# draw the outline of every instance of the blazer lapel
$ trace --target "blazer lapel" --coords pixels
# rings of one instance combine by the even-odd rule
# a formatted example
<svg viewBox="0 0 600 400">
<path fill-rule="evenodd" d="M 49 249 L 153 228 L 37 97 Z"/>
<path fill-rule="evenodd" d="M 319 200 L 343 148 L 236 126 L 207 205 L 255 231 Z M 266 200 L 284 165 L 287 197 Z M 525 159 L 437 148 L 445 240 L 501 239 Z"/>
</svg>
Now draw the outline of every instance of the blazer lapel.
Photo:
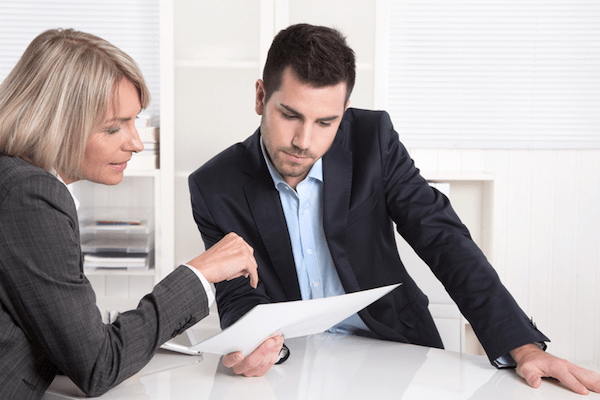
<svg viewBox="0 0 600 400">
<path fill-rule="evenodd" d="M 279 278 L 289 299 L 294 300 L 301 300 L 301 295 L 286 222 L 278 192 L 274 185 L 261 152 L 259 138 L 260 138 L 259 129 L 253 136 L 244 158 L 244 172 L 252 176 L 252 180 L 244 186 L 246 198 L 257 228 L 272 264 L 275 272 Z"/>
<path fill-rule="evenodd" d="M 352 182 L 352 153 L 342 146 L 337 139 L 323 158 L 324 199 L 323 212 L 323 222 L 325 234 L 332 257 L 342 284 L 347 293 L 360 290 L 357 280 L 347 256 L 346 247 L 346 231 L 350 201 Z"/>
</svg>

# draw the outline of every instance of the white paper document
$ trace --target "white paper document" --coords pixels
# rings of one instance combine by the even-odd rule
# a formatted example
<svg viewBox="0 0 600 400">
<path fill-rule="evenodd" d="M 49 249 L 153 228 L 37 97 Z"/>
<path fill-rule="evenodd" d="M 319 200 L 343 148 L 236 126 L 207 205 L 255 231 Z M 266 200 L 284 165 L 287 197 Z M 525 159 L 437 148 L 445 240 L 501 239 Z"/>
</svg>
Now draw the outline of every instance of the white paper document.
<svg viewBox="0 0 600 400">
<path fill-rule="evenodd" d="M 269 337 L 276 333 L 281 333 L 286 339 L 320 333 L 325 331 L 355 313 L 361 310 L 401 285 L 401 283 L 382 287 L 338 296 L 302 301 L 295 301 L 257 305 L 235 323 L 216 335 L 192 347 L 193 350 L 225 355 L 239 350 L 246 356 L 256 349 Z"/>
</svg>

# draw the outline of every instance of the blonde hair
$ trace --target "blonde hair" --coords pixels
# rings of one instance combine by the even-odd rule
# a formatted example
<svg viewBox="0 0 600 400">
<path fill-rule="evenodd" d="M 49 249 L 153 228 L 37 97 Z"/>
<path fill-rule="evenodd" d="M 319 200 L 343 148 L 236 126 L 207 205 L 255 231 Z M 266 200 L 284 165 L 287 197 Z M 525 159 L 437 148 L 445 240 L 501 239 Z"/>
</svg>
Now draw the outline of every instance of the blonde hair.
<svg viewBox="0 0 600 400">
<path fill-rule="evenodd" d="M 17 64 L 0 86 L 0 153 L 24 159 L 35 165 L 48 171 L 54 169 L 72 178 L 80 178 L 85 148 L 90 136 L 106 119 L 111 100 L 115 100 L 121 80 L 125 78 L 132 82 L 139 92 L 142 109 L 146 109 L 150 101 L 150 94 L 138 65 L 132 58 L 112 44 L 94 35 L 70 29 L 46 30 L 33 40 Z"/>
</svg>

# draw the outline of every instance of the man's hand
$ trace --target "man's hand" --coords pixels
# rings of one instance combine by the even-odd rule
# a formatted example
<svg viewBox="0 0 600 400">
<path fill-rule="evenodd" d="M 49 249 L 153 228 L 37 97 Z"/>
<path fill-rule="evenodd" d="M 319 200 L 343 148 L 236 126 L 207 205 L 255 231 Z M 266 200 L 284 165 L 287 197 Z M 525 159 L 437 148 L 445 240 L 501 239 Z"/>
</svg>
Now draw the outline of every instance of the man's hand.
<svg viewBox="0 0 600 400">
<path fill-rule="evenodd" d="M 199 270 L 209 283 L 214 283 L 226 280 L 230 280 L 241 276 L 250 277 L 250 283 L 253 288 L 256 288 L 258 283 L 257 264 L 253 254 L 253 248 L 248 245 L 241 237 L 232 232 L 228 234 L 222 239 L 209 249 L 189 262 L 187 264 Z"/>
<path fill-rule="evenodd" d="M 556 379 L 576 393 L 585 395 L 589 394 L 589 389 L 600 394 L 600 374 L 580 367 L 565 360 L 556 357 L 543 351 L 536 344 L 529 344 L 517 348 L 509 352 L 517 364 L 516 372 L 527 381 L 531 387 L 538 388 L 541 384 L 542 377 L 551 377 Z"/>
<path fill-rule="evenodd" d="M 225 367 L 232 368 L 236 374 L 241 374 L 247 377 L 261 377 L 274 365 L 277 360 L 284 341 L 282 335 L 277 335 L 266 340 L 251 354 L 246 358 L 239 352 L 231 353 L 223 357 L 223 364 Z"/>
</svg>

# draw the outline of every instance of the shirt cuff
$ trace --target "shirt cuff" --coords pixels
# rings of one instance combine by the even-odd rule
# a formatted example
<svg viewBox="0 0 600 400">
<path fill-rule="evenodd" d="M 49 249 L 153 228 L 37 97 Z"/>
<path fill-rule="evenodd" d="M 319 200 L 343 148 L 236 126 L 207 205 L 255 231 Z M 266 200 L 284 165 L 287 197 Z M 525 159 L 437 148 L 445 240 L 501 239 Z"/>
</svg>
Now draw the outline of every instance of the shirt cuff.
<svg viewBox="0 0 600 400">
<path fill-rule="evenodd" d="M 201 282 L 205 291 L 207 297 L 208 303 L 208 307 L 210 307 L 213 303 L 215 298 L 211 288 L 210 284 L 199 270 L 187 264 L 182 264 L 192 270 L 199 279 Z"/>
<path fill-rule="evenodd" d="M 506 368 L 514 368 L 518 365 L 510 354 L 511 353 L 507 353 L 500 357 L 499 357 L 492 362 L 492 365 L 499 369 Z M 546 351 L 547 345 L 543 342 L 534 342 L 541 350 Z"/>
</svg>

